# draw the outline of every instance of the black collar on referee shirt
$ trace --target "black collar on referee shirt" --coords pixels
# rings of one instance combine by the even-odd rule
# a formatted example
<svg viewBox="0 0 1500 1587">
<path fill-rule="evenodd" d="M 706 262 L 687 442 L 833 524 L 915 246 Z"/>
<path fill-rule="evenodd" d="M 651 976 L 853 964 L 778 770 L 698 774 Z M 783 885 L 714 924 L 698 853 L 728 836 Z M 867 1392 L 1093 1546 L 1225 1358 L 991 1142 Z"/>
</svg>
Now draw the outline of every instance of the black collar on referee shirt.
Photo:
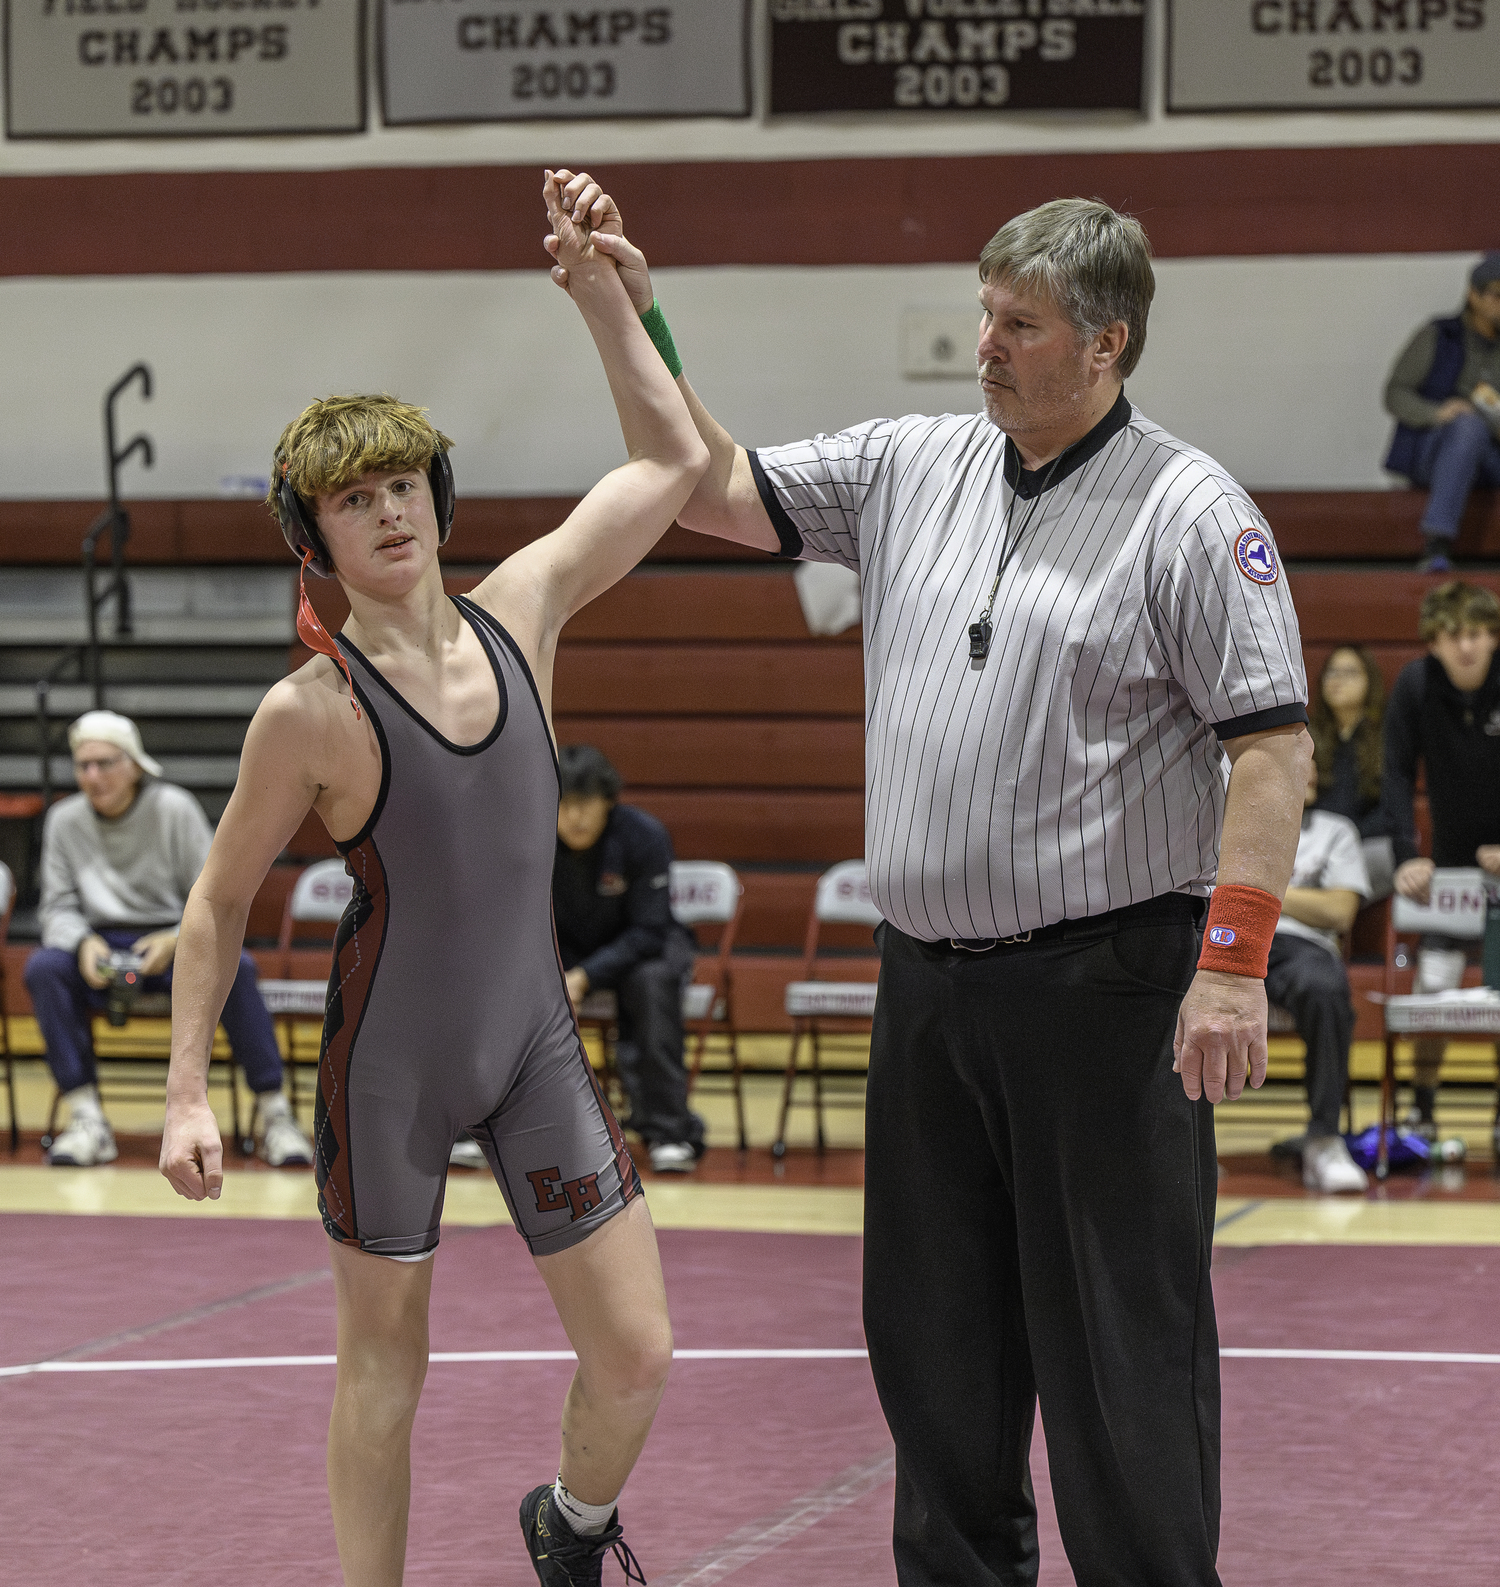
<svg viewBox="0 0 1500 1587">
<path fill-rule="evenodd" d="M 1019 451 L 1012 442 L 1005 447 L 1004 476 L 1018 498 L 1024 501 L 1034 499 L 1045 488 L 1050 489 L 1091 460 L 1127 425 L 1132 407 L 1122 389 L 1115 403 L 1104 417 L 1084 436 L 1067 448 L 1054 460 L 1033 471 L 1021 467 Z"/>
</svg>

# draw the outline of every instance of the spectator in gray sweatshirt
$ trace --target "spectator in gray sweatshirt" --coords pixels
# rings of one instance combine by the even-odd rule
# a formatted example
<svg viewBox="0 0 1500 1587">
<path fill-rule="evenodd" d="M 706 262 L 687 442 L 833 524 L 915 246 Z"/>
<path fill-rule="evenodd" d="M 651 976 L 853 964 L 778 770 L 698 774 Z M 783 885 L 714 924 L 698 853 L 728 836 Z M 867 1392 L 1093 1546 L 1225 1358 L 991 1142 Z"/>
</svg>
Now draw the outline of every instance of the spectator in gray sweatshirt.
<svg viewBox="0 0 1500 1587">
<path fill-rule="evenodd" d="M 212 833 L 202 809 L 190 792 L 160 780 L 161 768 L 144 750 L 137 725 L 112 711 L 91 711 L 72 724 L 68 735 L 80 792 L 56 803 L 46 815 L 42 849 L 42 946 L 27 960 L 25 979 L 54 1077 L 68 1109 L 68 1122 L 51 1147 L 48 1160 L 58 1166 L 93 1166 L 114 1160 L 118 1151 L 99 1099 L 91 1029 L 93 1014 L 106 1005 L 115 954 L 132 954 L 141 961 L 134 969 L 141 991 L 169 990 L 182 908 L 211 847 Z M 255 962 L 244 952 L 221 1020 L 233 1053 L 257 1099 L 258 1151 L 273 1166 L 311 1163 L 312 1152 L 282 1092 L 282 1063 L 270 1019 L 258 994 Z"/>
</svg>

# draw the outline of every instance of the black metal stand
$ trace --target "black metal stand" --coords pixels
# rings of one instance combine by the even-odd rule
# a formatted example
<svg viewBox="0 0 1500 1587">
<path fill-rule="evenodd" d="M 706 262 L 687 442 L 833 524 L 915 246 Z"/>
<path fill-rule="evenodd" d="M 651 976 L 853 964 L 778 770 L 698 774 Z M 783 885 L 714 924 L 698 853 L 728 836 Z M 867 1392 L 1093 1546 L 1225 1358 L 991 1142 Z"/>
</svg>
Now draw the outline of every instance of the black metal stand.
<svg viewBox="0 0 1500 1587">
<path fill-rule="evenodd" d="M 124 548 L 130 533 L 129 513 L 120 504 L 119 470 L 137 451 L 145 468 L 155 466 L 153 441 L 142 432 L 121 448 L 117 444 L 115 405 L 122 392 L 138 378 L 145 400 L 154 395 L 151 368 L 141 361 L 130 368 L 106 393 L 102 405 L 109 504 L 86 532 L 81 546 L 88 639 L 84 645 L 69 647 L 36 686 L 39 763 L 44 815 L 52 801 L 51 759 L 53 733 L 47 704 L 51 686 L 61 681 L 69 669 L 76 666 L 78 680 L 91 684 L 94 709 L 103 708 L 104 692 L 99 624 L 99 608 L 113 597 L 115 603 L 114 638 L 127 639 L 134 636 L 129 584 L 124 565 Z M 97 587 L 97 547 L 106 529 L 110 535 L 110 580 L 101 588 Z"/>
</svg>

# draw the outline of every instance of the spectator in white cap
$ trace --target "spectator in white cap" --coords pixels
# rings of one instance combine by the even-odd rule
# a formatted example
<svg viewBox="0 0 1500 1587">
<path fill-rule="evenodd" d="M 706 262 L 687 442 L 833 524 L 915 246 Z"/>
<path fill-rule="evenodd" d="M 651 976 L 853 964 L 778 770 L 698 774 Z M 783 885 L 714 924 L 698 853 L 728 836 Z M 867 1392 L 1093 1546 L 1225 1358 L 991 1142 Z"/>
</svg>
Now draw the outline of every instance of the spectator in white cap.
<svg viewBox="0 0 1500 1587">
<path fill-rule="evenodd" d="M 50 1148 L 53 1165 L 86 1167 L 109 1162 L 118 1155 L 114 1137 L 100 1104 L 91 1029 L 93 1014 L 106 1005 L 111 955 L 123 951 L 138 956 L 142 991 L 169 990 L 182 909 L 209 851 L 212 833 L 201 807 L 188 791 L 161 780 L 161 766 L 145 752 L 136 723 L 114 712 L 98 710 L 83 714 L 68 730 L 79 793 L 59 801 L 47 813 L 43 833 L 41 876 L 42 946 L 29 958 L 24 975 L 54 1077 L 68 1109 L 67 1123 Z M 235 1057 L 256 1097 L 257 1150 L 273 1166 L 311 1163 L 312 1153 L 282 1091 L 282 1063 L 272 1024 L 258 994 L 254 961 L 244 952 L 221 1020 Z"/>
</svg>

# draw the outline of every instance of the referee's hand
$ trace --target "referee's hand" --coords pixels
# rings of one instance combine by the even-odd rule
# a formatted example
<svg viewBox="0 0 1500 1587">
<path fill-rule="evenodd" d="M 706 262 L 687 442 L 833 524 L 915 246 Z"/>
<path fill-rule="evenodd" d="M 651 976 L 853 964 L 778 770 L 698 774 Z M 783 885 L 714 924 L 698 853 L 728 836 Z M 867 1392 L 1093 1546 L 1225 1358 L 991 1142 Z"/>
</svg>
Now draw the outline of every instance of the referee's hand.
<svg viewBox="0 0 1500 1587">
<path fill-rule="evenodd" d="M 1212 1103 L 1240 1097 L 1248 1074 L 1251 1087 L 1259 1088 L 1267 1071 L 1267 1003 L 1263 981 L 1256 978 L 1200 969 L 1194 979 L 1180 1007 L 1174 1044 L 1174 1071 L 1180 1075 L 1186 1095 L 1195 1101 L 1204 1096 Z"/>
</svg>

